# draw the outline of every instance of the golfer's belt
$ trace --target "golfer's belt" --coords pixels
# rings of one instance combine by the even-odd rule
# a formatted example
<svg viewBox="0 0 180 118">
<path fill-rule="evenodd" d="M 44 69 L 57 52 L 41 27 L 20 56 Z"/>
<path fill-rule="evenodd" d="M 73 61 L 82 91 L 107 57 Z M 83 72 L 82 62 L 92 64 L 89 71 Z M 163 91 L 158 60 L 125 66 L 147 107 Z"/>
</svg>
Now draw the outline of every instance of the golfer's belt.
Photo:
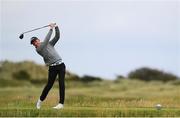
<svg viewBox="0 0 180 118">
<path fill-rule="evenodd" d="M 50 66 L 54 66 L 62 64 L 64 62 L 59 61 L 57 62 L 56 62 L 52 64 L 50 64 Z"/>
</svg>

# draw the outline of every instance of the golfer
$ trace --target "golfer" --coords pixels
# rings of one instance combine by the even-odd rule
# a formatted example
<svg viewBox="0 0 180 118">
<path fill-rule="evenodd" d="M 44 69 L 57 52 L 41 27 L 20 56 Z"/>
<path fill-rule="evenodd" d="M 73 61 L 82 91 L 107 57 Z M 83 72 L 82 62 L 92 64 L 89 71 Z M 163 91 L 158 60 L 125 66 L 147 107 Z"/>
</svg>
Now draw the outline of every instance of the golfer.
<svg viewBox="0 0 180 118">
<path fill-rule="evenodd" d="M 57 74 L 59 77 L 59 102 L 57 106 L 53 107 L 55 109 L 61 109 L 65 106 L 63 106 L 65 97 L 65 84 L 64 80 L 65 76 L 65 65 L 62 60 L 62 59 L 58 54 L 54 47 L 58 40 L 59 40 L 60 36 L 60 34 L 58 26 L 55 26 L 57 25 L 52 23 L 49 25 L 50 29 L 48 33 L 43 42 L 41 42 L 39 41 L 41 40 L 36 37 L 32 37 L 30 43 L 36 48 L 36 52 L 43 57 L 44 61 L 47 66 L 49 66 L 48 79 L 48 81 L 44 88 L 40 97 L 37 102 L 36 107 L 38 109 L 40 109 L 42 101 L 44 101 L 48 93 L 52 87 L 56 78 Z M 50 41 L 51 36 L 55 27 L 55 37 Z"/>
</svg>

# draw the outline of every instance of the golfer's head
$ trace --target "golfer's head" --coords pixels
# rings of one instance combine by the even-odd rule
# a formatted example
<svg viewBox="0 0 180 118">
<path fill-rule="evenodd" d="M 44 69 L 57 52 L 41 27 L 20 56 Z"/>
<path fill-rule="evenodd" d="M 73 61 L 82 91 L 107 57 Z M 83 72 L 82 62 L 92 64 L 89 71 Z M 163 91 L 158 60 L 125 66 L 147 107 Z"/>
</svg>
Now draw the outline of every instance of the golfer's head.
<svg viewBox="0 0 180 118">
<path fill-rule="evenodd" d="M 39 46 L 40 42 L 40 40 L 36 37 L 32 37 L 30 43 L 36 47 Z"/>
</svg>

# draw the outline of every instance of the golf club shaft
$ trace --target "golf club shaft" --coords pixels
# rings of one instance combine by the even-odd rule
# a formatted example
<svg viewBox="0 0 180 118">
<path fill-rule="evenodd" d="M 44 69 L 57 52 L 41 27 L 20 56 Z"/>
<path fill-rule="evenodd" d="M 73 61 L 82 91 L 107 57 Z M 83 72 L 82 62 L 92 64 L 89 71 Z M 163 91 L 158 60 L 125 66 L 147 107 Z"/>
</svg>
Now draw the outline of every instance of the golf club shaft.
<svg viewBox="0 0 180 118">
<path fill-rule="evenodd" d="M 22 33 L 23 34 L 37 30 L 50 26 L 51 25 L 45 25 L 45 26 L 33 29 Z M 55 22 L 54 24 L 56 24 Z"/>
</svg>

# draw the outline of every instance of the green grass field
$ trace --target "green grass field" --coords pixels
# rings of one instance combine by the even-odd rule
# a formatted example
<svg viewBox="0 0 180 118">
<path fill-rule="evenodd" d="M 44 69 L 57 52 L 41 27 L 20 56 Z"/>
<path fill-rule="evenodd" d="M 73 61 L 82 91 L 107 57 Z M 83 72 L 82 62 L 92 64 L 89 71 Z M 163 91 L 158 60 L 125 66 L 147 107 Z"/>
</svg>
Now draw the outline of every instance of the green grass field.
<svg viewBox="0 0 180 118">
<path fill-rule="evenodd" d="M 55 86 L 51 90 L 46 99 L 42 105 L 42 109 L 38 110 L 35 108 L 35 104 L 44 86 L 36 86 L 29 84 L 25 86 L 7 87 L 0 87 L 0 117 L 17 116 L 49 116 L 53 117 L 62 116 L 115 116 L 140 117 L 147 116 L 165 116 L 167 117 L 180 116 L 180 86 L 173 83 L 149 82 L 148 83 L 140 81 L 134 80 L 121 80 L 116 82 L 112 81 L 107 81 L 87 83 L 70 82 L 66 83 L 66 93 L 65 108 L 61 110 L 55 110 L 51 108 L 56 105 L 58 101 L 58 94 L 57 81 Z M 163 106 L 161 110 L 156 110 L 155 105 L 159 103 Z"/>
</svg>

